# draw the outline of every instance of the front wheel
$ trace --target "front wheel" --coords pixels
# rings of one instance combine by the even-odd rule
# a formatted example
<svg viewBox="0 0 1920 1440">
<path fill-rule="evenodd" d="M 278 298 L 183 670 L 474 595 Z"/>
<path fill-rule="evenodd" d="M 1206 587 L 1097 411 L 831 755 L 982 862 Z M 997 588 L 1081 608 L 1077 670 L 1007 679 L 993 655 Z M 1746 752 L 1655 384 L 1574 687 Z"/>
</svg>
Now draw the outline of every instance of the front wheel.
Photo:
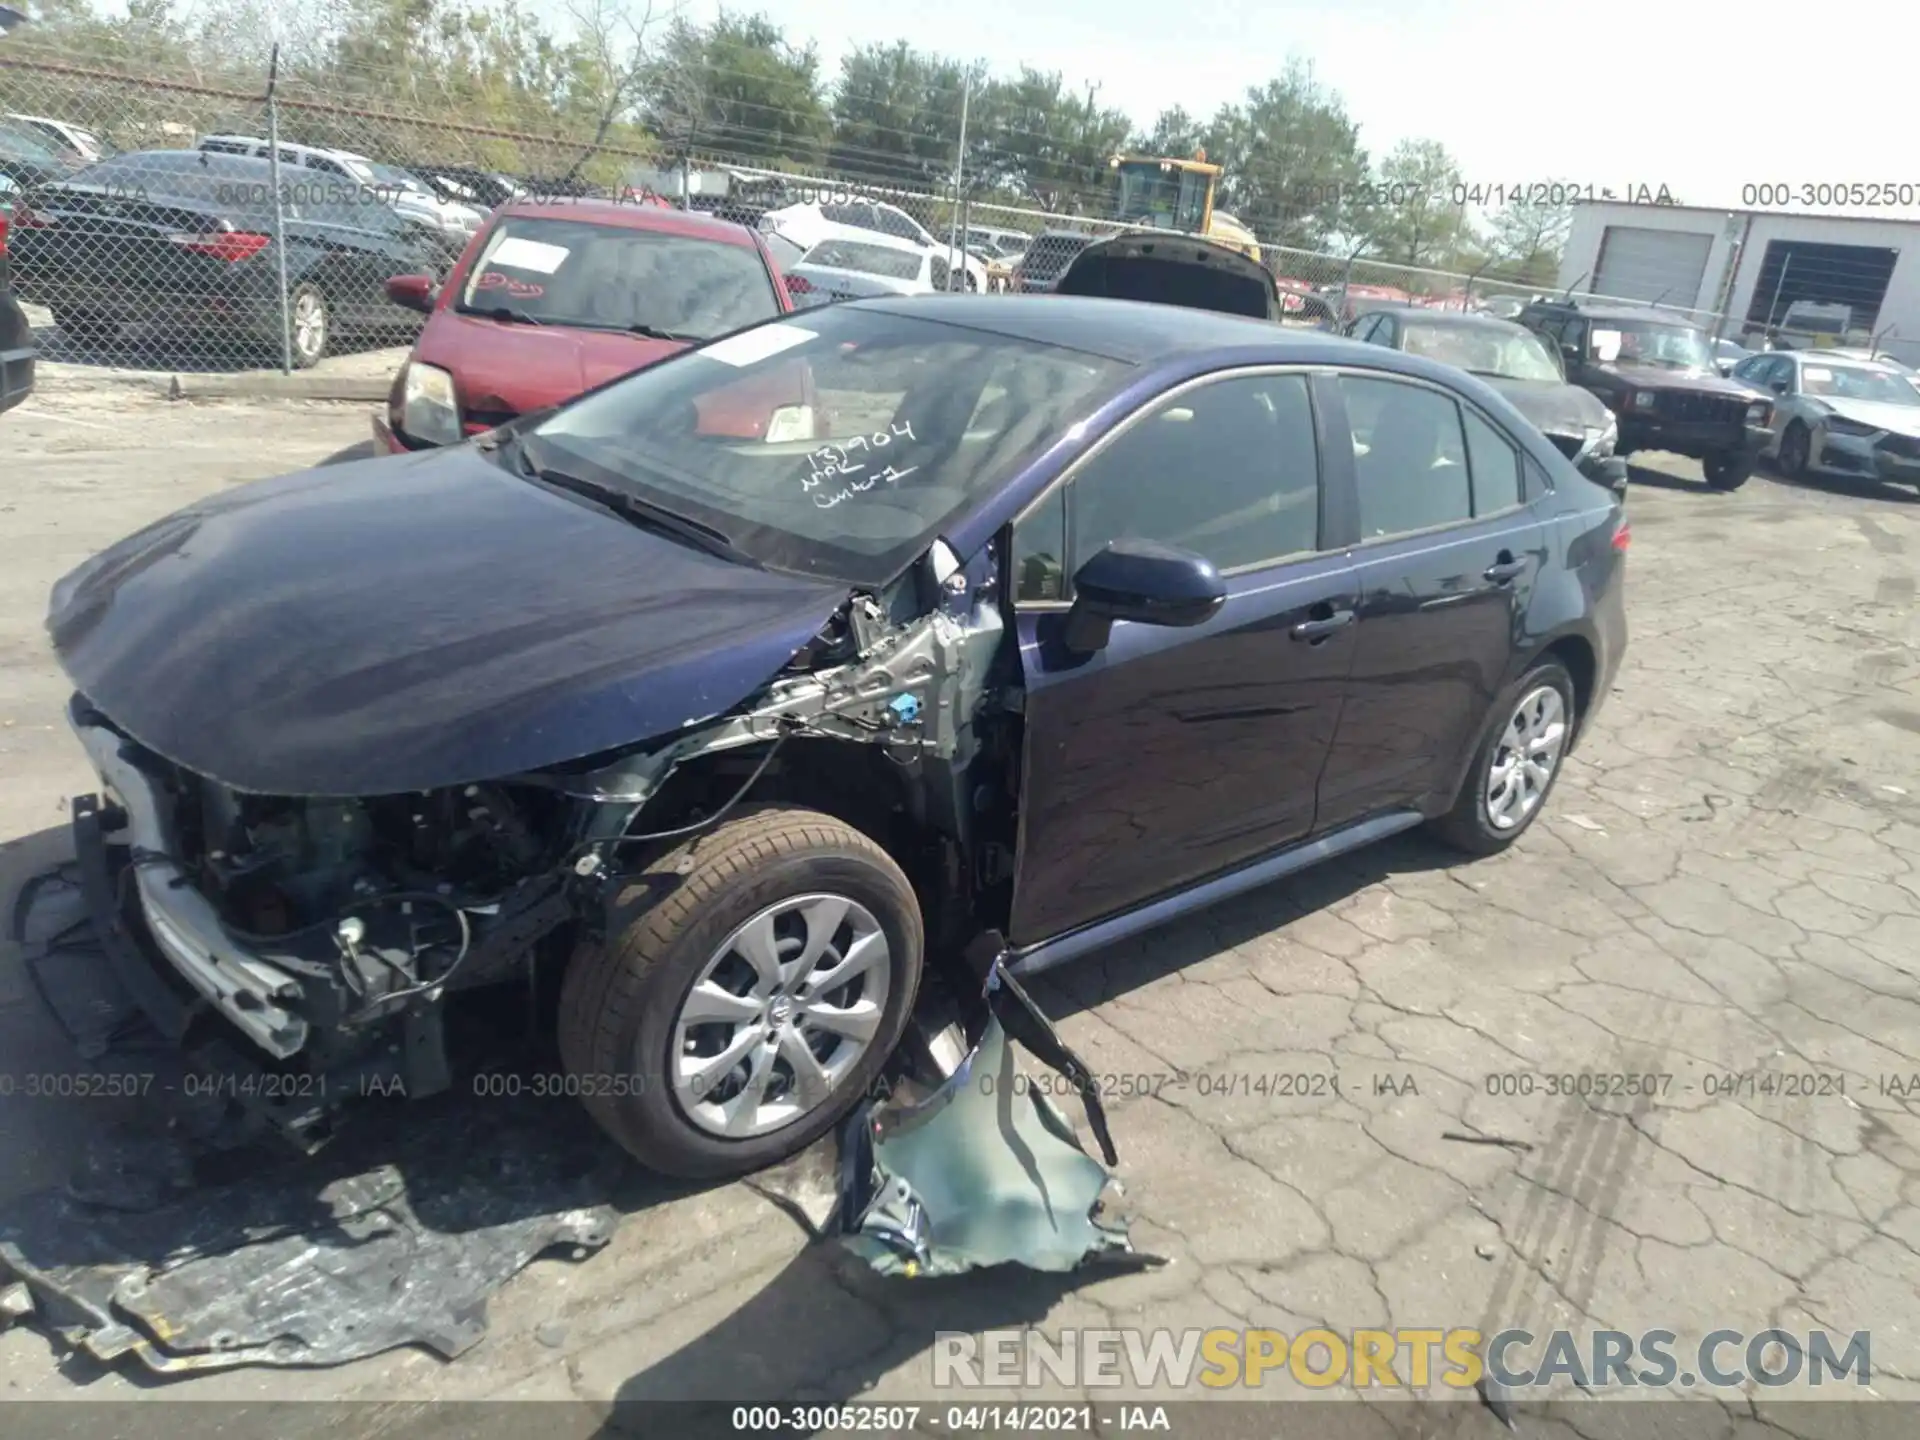
<svg viewBox="0 0 1920 1440">
<path fill-rule="evenodd" d="M 1811 442 L 1810 432 L 1803 423 L 1796 421 L 1788 425 L 1778 446 L 1777 466 L 1782 476 L 1792 479 L 1798 479 L 1805 475 L 1809 465 Z"/>
<path fill-rule="evenodd" d="M 1717 491 L 1729 492 L 1738 489 L 1750 478 L 1753 468 L 1752 459 L 1743 454 L 1722 454 L 1708 455 L 1703 462 L 1703 471 L 1708 484 Z"/>
<path fill-rule="evenodd" d="M 771 807 L 742 815 L 655 860 L 635 882 L 663 895 L 605 939 L 583 942 L 563 979 L 559 1036 L 562 1057 L 594 1119 L 626 1150 L 653 1170 L 685 1178 L 718 1179 L 750 1173 L 798 1153 L 834 1125 L 877 1078 L 909 1023 L 921 972 L 924 927 L 911 884 L 892 859 L 865 834 L 822 812 Z"/>
<path fill-rule="evenodd" d="M 1540 815 L 1572 739 L 1577 721 L 1574 686 L 1569 672 L 1555 660 L 1535 665 L 1504 693 L 1495 710 L 1498 721 L 1479 748 L 1451 811 L 1431 822 L 1433 833 L 1450 845 L 1476 857 L 1496 854 L 1512 845 Z"/>
</svg>

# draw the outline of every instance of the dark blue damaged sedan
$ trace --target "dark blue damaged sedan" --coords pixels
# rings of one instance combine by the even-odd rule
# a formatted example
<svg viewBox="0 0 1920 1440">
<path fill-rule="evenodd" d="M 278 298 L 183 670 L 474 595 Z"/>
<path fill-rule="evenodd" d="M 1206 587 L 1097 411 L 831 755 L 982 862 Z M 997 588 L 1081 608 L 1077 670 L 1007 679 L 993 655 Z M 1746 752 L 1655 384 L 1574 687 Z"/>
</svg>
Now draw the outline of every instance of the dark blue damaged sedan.
<svg viewBox="0 0 1920 1440">
<path fill-rule="evenodd" d="M 77 692 L 70 718 L 103 783 L 74 804 L 75 845 L 119 975 L 159 1028 L 187 1049 L 217 1040 L 269 1076 L 370 1077 L 417 1097 L 452 1083 L 443 1019 L 464 990 L 517 985 L 553 1024 L 576 1092 L 616 1141 L 660 1171 L 736 1175 L 798 1151 L 850 1111 L 902 1042 L 926 973 L 956 996 L 1051 965 L 1419 824 L 1472 856 L 1503 850 L 1534 824 L 1622 663 L 1626 520 L 1618 493 L 1583 476 L 1494 390 L 1458 370 L 1387 349 L 1203 311 L 1101 299 L 938 296 L 849 302 L 737 332 L 458 446 L 300 473 L 221 494 L 135 534 L 60 582 L 48 626 Z"/>
</svg>

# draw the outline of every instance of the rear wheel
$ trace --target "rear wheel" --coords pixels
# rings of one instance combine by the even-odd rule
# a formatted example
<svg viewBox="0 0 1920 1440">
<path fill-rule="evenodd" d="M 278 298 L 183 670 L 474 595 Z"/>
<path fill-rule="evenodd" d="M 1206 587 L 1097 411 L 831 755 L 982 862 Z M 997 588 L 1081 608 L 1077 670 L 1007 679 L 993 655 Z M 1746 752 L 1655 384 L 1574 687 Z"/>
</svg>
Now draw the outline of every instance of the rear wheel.
<svg viewBox="0 0 1920 1440">
<path fill-rule="evenodd" d="M 55 324 L 65 338 L 74 341 L 97 340 L 113 337 L 117 332 L 117 326 L 105 318 L 91 312 L 66 309 L 57 309 L 52 312 Z"/>
<path fill-rule="evenodd" d="M 824 1133 L 870 1088 L 904 1033 L 921 976 L 922 921 L 911 884 L 890 857 L 866 835 L 819 811 L 774 808 L 742 815 L 657 859 L 634 882 L 661 897 L 606 938 L 581 945 L 561 987 L 560 1052 L 595 1120 L 630 1154 L 655 1170 L 692 1179 L 747 1174 L 796 1153 Z"/>
<path fill-rule="evenodd" d="M 1558 775 L 1577 722 L 1574 685 L 1567 669 L 1551 659 L 1533 667 L 1502 695 L 1494 713 L 1500 718 L 1478 750 L 1451 811 L 1430 823 L 1436 836 L 1470 855 L 1485 856 L 1507 849 L 1537 818 Z"/>
<path fill-rule="evenodd" d="M 294 288 L 288 298 L 288 319 L 292 365 L 298 369 L 311 368 L 325 356 L 332 338 L 330 312 L 323 292 L 312 283 L 302 283 Z"/>
<path fill-rule="evenodd" d="M 1752 459 L 1743 454 L 1724 454 L 1708 455 L 1703 462 L 1703 470 L 1707 481 L 1712 488 L 1722 491 L 1733 491 L 1744 485 L 1751 475 L 1753 467 Z"/>
</svg>

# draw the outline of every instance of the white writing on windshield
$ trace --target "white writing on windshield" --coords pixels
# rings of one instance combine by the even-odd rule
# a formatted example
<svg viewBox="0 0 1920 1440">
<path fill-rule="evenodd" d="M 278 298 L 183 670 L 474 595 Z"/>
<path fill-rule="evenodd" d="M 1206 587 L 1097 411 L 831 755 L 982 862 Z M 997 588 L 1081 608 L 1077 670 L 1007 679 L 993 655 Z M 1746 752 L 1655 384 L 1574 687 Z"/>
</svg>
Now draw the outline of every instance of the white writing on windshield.
<svg viewBox="0 0 1920 1440">
<path fill-rule="evenodd" d="M 881 484 L 891 485 L 911 474 L 916 473 L 919 467 L 909 467 L 902 469 L 889 465 L 863 479 L 849 479 L 848 483 L 835 493 L 814 492 L 814 502 L 818 508 L 830 509 Z"/>
<path fill-rule="evenodd" d="M 892 425 L 888 430 L 823 446 L 808 456 L 809 474 L 802 482 L 803 491 L 814 492 L 825 479 L 849 477 L 865 472 L 866 462 L 855 462 L 852 457 L 855 452 L 871 452 L 889 447 L 895 437 L 916 439 L 910 423 Z M 861 488 L 871 488 L 871 482 Z"/>
</svg>

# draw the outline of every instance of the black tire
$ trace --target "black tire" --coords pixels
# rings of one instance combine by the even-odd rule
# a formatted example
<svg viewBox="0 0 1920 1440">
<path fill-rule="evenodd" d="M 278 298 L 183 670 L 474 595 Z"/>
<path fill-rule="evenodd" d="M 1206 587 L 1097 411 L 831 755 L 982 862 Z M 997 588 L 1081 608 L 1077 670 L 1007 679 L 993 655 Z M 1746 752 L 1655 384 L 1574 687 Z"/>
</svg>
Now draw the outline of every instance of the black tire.
<svg viewBox="0 0 1920 1440">
<path fill-rule="evenodd" d="M 294 286 L 288 295 L 287 318 L 289 329 L 289 349 L 293 368 L 302 370 L 312 368 L 328 353 L 334 339 L 332 318 L 326 296 L 320 287 L 310 282 L 303 282 Z M 310 314 L 317 329 L 317 334 L 307 327 L 306 320 Z"/>
<path fill-rule="evenodd" d="M 1799 479 L 1806 474 L 1810 458 L 1811 435 L 1805 425 L 1797 420 L 1790 423 L 1783 434 L 1777 452 L 1777 467 L 1780 474 L 1786 478 Z"/>
<path fill-rule="evenodd" d="M 662 896 L 600 940 L 585 940 L 572 958 L 561 988 L 558 1040 L 563 1063 L 580 1084 L 584 1104 L 597 1123 L 630 1154 L 654 1171 L 690 1179 L 720 1179 L 751 1173 L 799 1152 L 840 1120 L 872 1085 L 900 1041 L 911 1015 L 922 966 L 923 923 L 912 886 L 897 864 L 869 837 L 836 818 L 809 809 L 771 808 L 745 812 L 653 861 L 633 882 Z M 876 918 L 888 944 L 888 992 L 873 1040 L 819 1106 L 757 1138 L 731 1139 L 714 1134 L 691 1119 L 671 1083 L 676 1020 L 689 993 L 735 929 L 780 900 L 824 891 L 851 899 Z"/>
<path fill-rule="evenodd" d="M 56 325 L 66 339 L 73 341 L 96 341 L 113 337 L 118 331 L 117 325 L 91 312 L 62 309 L 56 309 L 52 313 Z"/>
<path fill-rule="evenodd" d="M 1709 485 L 1717 491 L 1728 492 L 1736 490 L 1745 484 L 1753 472 L 1753 460 L 1745 454 L 1722 454 L 1708 455 L 1702 462 L 1704 475 Z"/>
<path fill-rule="evenodd" d="M 1568 671 L 1556 661 L 1546 660 L 1532 667 L 1501 694 L 1488 718 L 1486 731 L 1450 810 L 1429 822 L 1429 828 L 1441 841 L 1472 856 L 1488 856 L 1507 849 L 1538 819 L 1565 764 L 1566 755 L 1578 731 L 1580 720 L 1573 681 Z M 1534 806 L 1511 829 L 1495 826 L 1489 812 L 1488 794 L 1493 763 L 1512 731 L 1520 703 L 1545 687 L 1557 691 L 1566 726 L 1555 762 Z"/>
</svg>

